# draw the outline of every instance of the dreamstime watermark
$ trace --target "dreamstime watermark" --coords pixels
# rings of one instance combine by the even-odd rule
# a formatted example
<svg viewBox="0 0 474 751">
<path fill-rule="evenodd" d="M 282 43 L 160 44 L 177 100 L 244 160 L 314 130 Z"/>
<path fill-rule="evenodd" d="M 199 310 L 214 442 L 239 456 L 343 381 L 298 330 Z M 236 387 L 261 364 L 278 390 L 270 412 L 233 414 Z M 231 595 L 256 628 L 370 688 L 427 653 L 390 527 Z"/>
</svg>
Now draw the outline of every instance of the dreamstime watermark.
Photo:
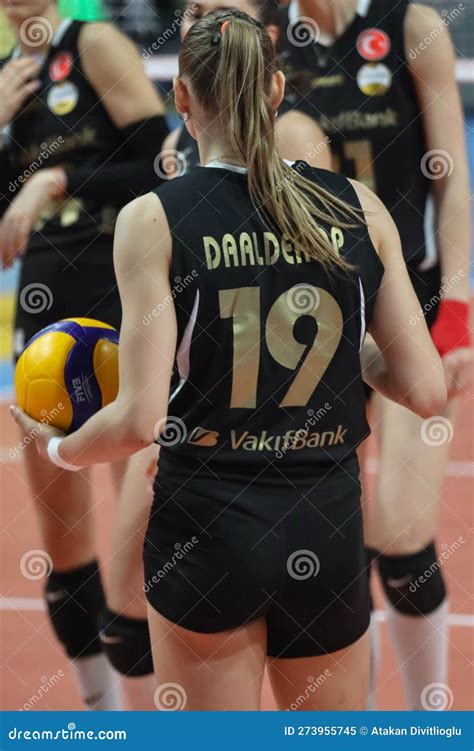
<svg viewBox="0 0 474 751">
<path fill-rule="evenodd" d="M 155 424 L 154 431 L 154 436 L 156 441 L 160 446 L 171 447 L 183 443 L 186 438 L 188 432 L 185 424 L 181 418 L 173 416 L 169 416 L 162 418 Z"/>
<path fill-rule="evenodd" d="M 453 705 L 454 701 L 454 695 L 452 690 L 447 684 L 441 683 L 433 683 L 426 686 L 421 693 L 421 704 L 424 710 L 429 711 L 449 711 Z"/>
<path fill-rule="evenodd" d="M 307 684 L 304 693 L 300 694 L 285 711 L 298 711 L 306 702 L 320 687 L 324 685 L 329 678 L 333 676 L 329 669 L 327 669 L 317 677 L 311 675 L 307 677 Z"/>
<path fill-rule="evenodd" d="M 434 180 L 439 180 L 451 176 L 454 170 L 454 161 L 451 155 L 447 151 L 440 149 L 432 149 L 424 154 L 420 164 L 422 173 L 427 179 Z"/>
<path fill-rule="evenodd" d="M 162 151 L 154 158 L 154 173 L 162 180 L 168 180 L 172 177 L 175 178 L 183 176 L 188 172 L 189 166 L 188 161 L 184 153 L 178 150 L 169 148 Z"/>
<path fill-rule="evenodd" d="M 37 47 L 49 44 L 53 37 L 53 28 L 49 20 L 41 16 L 32 16 L 27 19 L 21 24 L 20 31 L 20 38 L 21 42 L 29 47 Z"/>
<path fill-rule="evenodd" d="M 124 730 L 109 730 L 105 729 L 97 730 L 79 730 L 74 722 L 69 722 L 66 728 L 61 728 L 53 730 L 45 729 L 33 730 L 14 727 L 8 731 L 8 736 L 9 740 L 42 741 L 68 740 L 75 741 L 95 740 L 104 741 L 127 741 L 127 732 Z"/>
<path fill-rule="evenodd" d="M 443 32 L 455 20 L 467 9 L 464 3 L 459 3 L 458 6 L 449 11 L 444 8 L 441 12 L 441 18 L 437 25 L 433 27 L 432 31 L 421 40 L 417 46 L 410 49 L 408 55 L 411 60 L 414 60 L 419 54 L 427 49 Z"/>
<path fill-rule="evenodd" d="M 164 312 L 173 302 L 199 275 L 197 270 L 193 269 L 192 272 L 183 278 L 176 276 L 174 280 L 174 285 L 171 292 L 171 295 L 167 295 L 159 305 L 149 313 L 145 314 L 142 320 L 144 326 L 148 326 Z"/>
<path fill-rule="evenodd" d="M 327 415 L 327 414 L 332 408 L 330 404 L 327 402 L 316 411 L 312 409 L 308 409 L 307 413 L 308 417 L 303 427 L 298 430 L 293 434 L 289 435 L 287 440 L 285 440 L 283 446 L 276 451 L 276 455 L 277 459 L 282 459 L 289 450 L 297 450 L 302 442 L 306 445 L 308 436 L 311 428 L 315 427 L 320 420 Z"/>
<path fill-rule="evenodd" d="M 434 447 L 438 447 L 451 442 L 454 434 L 454 427 L 450 420 L 442 416 L 435 416 L 424 421 L 421 426 L 420 431 L 423 442 L 428 445 Z"/>
<path fill-rule="evenodd" d="M 48 692 L 56 686 L 65 675 L 64 670 L 59 669 L 57 673 L 49 677 L 43 676 L 40 678 L 41 684 L 38 689 L 38 691 L 29 698 L 22 706 L 19 711 L 29 711 L 35 708 L 37 704 L 41 701 Z"/>
<path fill-rule="evenodd" d="M 37 157 L 23 172 L 23 173 L 14 180 L 10 182 L 8 187 L 11 192 L 15 191 L 29 179 L 34 173 L 38 171 L 49 158 L 53 155 L 55 151 L 63 145 L 64 141 L 63 136 L 59 136 L 49 144 L 45 142 L 40 144 L 40 151 Z"/>
<path fill-rule="evenodd" d="M 423 574 L 418 577 L 410 583 L 409 589 L 413 594 L 434 575 L 455 552 L 457 552 L 466 541 L 461 535 L 458 539 L 450 544 L 444 542 L 441 546 L 442 551 L 438 556 L 437 560 L 433 562 L 429 568 L 425 570 Z"/>
<path fill-rule="evenodd" d="M 38 549 L 25 552 L 20 561 L 20 572 L 25 578 L 31 581 L 36 581 L 48 576 L 49 576 L 53 569 L 53 563 L 51 557 L 46 551 Z"/>
<path fill-rule="evenodd" d="M 35 282 L 24 287 L 21 291 L 19 298 L 20 307 L 26 312 L 32 314 L 41 313 L 51 308 L 53 303 L 53 295 L 51 290 L 46 284 Z"/>
<path fill-rule="evenodd" d="M 9 448 L 9 458 L 15 460 L 24 449 L 33 442 L 42 431 L 44 426 L 48 426 L 61 412 L 64 408 L 64 406 L 61 402 L 49 412 L 45 409 L 41 409 L 41 417 L 39 421 L 40 424 L 28 432 L 21 441 L 20 441 L 13 447 Z"/>
<path fill-rule="evenodd" d="M 279 193 L 282 191 L 285 183 L 288 184 L 294 182 L 294 174 L 300 175 L 307 168 L 308 164 L 312 162 L 325 150 L 331 145 L 332 141 L 330 137 L 327 135 L 316 144 L 314 142 L 310 142 L 306 145 L 307 149 L 304 157 L 293 164 L 290 171 L 286 174 L 283 182 L 277 184 L 276 189 Z"/>
<path fill-rule="evenodd" d="M 187 702 L 187 695 L 185 689 L 179 684 L 170 682 L 162 684 L 157 688 L 154 694 L 154 703 L 158 710 L 163 711 L 181 711 L 185 709 Z"/>
<path fill-rule="evenodd" d="M 292 45 L 298 47 L 305 47 L 317 43 L 321 34 L 320 28 L 316 22 L 310 17 L 302 16 L 291 21 L 287 28 L 287 38 Z"/>
<path fill-rule="evenodd" d="M 164 578 L 169 573 L 173 570 L 178 563 L 198 544 L 199 540 L 194 536 L 182 546 L 181 542 L 174 545 L 175 551 L 171 557 L 148 581 L 144 583 L 144 592 L 147 593 Z"/>
<path fill-rule="evenodd" d="M 287 564 L 287 571 L 291 578 L 302 581 L 311 578 L 317 577 L 320 571 L 320 562 L 318 556 L 312 551 L 303 549 L 294 552 L 288 557 Z"/>
<path fill-rule="evenodd" d="M 320 304 L 320 294 L 317 288 L 310 284 L 302 283 L 291 288 L 287 294 L 287 303 L 290 310 L 294 313 L 301 315 L 307 315 L 317 310 Z"/>
<path fill-rule="evenodd" d="M 147 60 L 157 52 L 174 36 L 176 32 L 189 17 L 196 11 L 198 7 L 196 3 L 194 3 L 183 11 L 177 9 L 174 11 L 175 19 L 147 49 L 142 51 L 142 55 L 145 60 Z"/>
<path fill-rule="evenodd" d="M 440 292 L 432 296 L 428 302 L 424 304 L 421 310 L 416 315 L 412 315 L 409 320 L 410 325 L 414 326 L 415 325 L 428 313 L 439 304 L 446 293 L 456 287 L 466 276 L 464 271 L 461 270 L 449 279 L 446 277 L 442 277 L 441 283 Z"/>
</svg>

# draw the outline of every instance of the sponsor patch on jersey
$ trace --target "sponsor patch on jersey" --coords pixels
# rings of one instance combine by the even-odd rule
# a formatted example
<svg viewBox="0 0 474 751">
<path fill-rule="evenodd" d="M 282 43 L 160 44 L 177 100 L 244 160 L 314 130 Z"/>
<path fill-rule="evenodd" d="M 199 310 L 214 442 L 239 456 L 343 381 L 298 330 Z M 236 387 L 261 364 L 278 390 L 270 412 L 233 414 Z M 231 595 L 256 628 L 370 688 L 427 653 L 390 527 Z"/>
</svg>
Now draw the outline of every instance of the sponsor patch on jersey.
<svg viewBox="0 0 474 751">
<path fill-rule="evenodd" d="M 56 82 L 62 81 L 70 75 L 73 67 L 73 59 L 71 54 L 67 52 L 62 52 L 55 56 L 50 65 L 49 72 L 50 79 Z"/>
<path fill-rule="evenodd" d="M 382 96 L 390 90 L 392 83 L 392 73 L 388 67 L 382 64 L 368 63 L 361 68 L 357 75 L 357 82 L 360 90 L 367 96 Z"/>
<path fill-rule="evenodd" d="M 77 87 L 71 81 L 65 81 L 54 86 L 50 90 L 47 98 L 47 102 L 49 109 L 59 116 L 63 116 L 68 114 L 74 110 L 77 104 L 79 97 L 79 93 Z"/>
<path fill-rule="evenodd" d="M 387 34 L 383 31 L 376 28 L 364 30 L 357 39 L 357 49 L 362 58 L 370 62 L 375 62 L 384 59 L 390 51 L 391 47 L 391 41 Z"/>
<path fill-rule="evenodd" d="M 188 439 L 188 443 L 192 445 L 207 447 L 213 447 L 217 445 L 220 434 L 218 432 L 199 427 L 194 429 Z"/>
</svg>

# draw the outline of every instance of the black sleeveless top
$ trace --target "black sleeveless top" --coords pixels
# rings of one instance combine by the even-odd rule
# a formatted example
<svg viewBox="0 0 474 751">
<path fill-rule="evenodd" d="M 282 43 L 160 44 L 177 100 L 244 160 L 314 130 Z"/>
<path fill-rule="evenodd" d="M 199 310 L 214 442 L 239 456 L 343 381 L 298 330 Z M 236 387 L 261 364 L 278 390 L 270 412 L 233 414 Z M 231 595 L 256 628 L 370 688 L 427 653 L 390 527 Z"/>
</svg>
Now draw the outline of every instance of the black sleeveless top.
<svg viewBox="0 0 474 751">
<path fill-rule="evenodd" d="M 369 434 L 359 354 L 383 274 L 383 266 L 373 246 L 365 223 L 349 231 L 322 224 L 321 229 L 355 269 L 348 274 L 328 273 L 301 248 L 292 247 L 270 221 L 256 211 L 249 194 L 245 170 L 215 163 L 205 168 L 197 167 L 184 176 L 164 184 L 156 192 L 167 216 L 173 241 L 171 278 L 178 325 L 176 368 L 179 378 L 170 402 L 168 427 L 161 439 L 163 461 L 184 464 L 227 471 L 244 472 L 250 467 L 271 466 L 303 467 L 313 474 L 315 465 L 331 465 L 353 456 L 357 445 Z M 356 193 L 345 177 L 297 163 L 302 175 L 361 209 Z"/>
<path fill-rule="evenodd" d="M 121 144 L 119 133 L 83 71 L 78 49 L 78 38 L 84 22 L 67 20 L 62 22 L 53 38 L 48 52 L 42 64 L 39 76 L 41 87 L 7 128 L 3 136 L 4 147 L 7 152 L 12 172 L 18 176 L 9 187 L 10 200 L 15 188 L 19 189 L 30 174 L 43 167 L 63 166 L 100 168 L 104 163 L 112 164 Z M 76 254 L 82 248 L 86 248 L 98 236 L 106 233 L 111 244 L 115 218 L 120 207 L 109 205 L 105 196 L 101 202 L 78 198 L 52 203 L 36 226 L 28 245 L 29 251 L 59 247 L 64 254 L 70 249 Z"/>
<path fill-rule="evenodd" d="M 308 36 L 303 20 L 298 21 L 295 3 L 281 11 L 280 56 L 289 80 L 285 109 L 294 109 L 316 119 L 330 139 L 338 170 L 345 175 L 362 181 L 378 194 L 392 214 L 401 235 L 406 262 L 412 267 L 429 267 L 436 263 L 437 254 L 434 230 L 434 212 L 424 155 L 426 151 L 421 114 L 405 51 L 404 26 L 409 0 L 361 0 L 357 16 L 341 37 L 328 48 Z"/>
</svg>

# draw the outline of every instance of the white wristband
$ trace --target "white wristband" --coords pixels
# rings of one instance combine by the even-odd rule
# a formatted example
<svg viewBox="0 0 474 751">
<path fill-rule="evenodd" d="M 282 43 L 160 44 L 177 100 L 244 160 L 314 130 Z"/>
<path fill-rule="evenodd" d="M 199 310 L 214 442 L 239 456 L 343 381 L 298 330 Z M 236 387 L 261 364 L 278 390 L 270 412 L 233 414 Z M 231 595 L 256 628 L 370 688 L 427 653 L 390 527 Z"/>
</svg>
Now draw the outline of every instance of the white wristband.
<svg viewBox="0 0 474 751">
<path fill-rule="evenodd" d="M 61 456 L 59 453 L 59 445 L 63 439 L 59 437 L 54 437 L 49 440 L 47 447 L 47 453 L 50 461 L 60 468 L 70 471 L 75 472 L 84 468 L 79 466 L 78 466 L 67 463 Z"/>
</svg>

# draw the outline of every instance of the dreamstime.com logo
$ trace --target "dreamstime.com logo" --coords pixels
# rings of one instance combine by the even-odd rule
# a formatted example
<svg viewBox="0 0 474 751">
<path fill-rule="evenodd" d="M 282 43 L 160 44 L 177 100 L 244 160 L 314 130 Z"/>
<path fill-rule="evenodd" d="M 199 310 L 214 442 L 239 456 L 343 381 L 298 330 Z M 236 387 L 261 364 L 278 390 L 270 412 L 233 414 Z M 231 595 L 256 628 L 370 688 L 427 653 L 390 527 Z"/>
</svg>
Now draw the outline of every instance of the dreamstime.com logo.
<svg viewBox="0 0 474 751">
<path fill-rule="evenodd" d="M 174 545 L 174 549 L 175 551 L 169 560 L 144 584 L 144 592 L 147 593 L 164 578 L 171 571 L 177 566 L 180 561 L 184 559 L 187 554 L 198 544 L 199 540 L 194 536 L 183 545 L 179 542 Z"/>
<path fill-rule="evenodd" d="M 62 403 L 58 403 L 57 407 L 49 412 L 45 409 L 41 410 L 40 426 L 34 428 L 26 434 L 24 438 L 20 441 L 14 447 L 10 447 L 8 452 L 10 460 L 15 460 L 24 449 L 35 440 L 42 431 L 44 426 L 49 425 L 60 413 L 64 409 L 64 405 Z"/>
<path fill-rule="evenodd" d="M 291 578 L 301 581 L 317 577 L 320 571 L 320 561 L 318 557 L 313 551 L 303 549 L 294 552 L 290 555 L 287 561 L 287 571 Z"/>
<path fill-rule="evenodd" d="M 180 684 L 174 683 L 164 683 L 157 687 L 154 696 L 154 703 L 158 710 L 163 711 L 181 711 L 185 709 L 187 702 L 187 695 L 185 690 Z"/>
<path fill-rule="evenodd" d="M 454 426 L 450 420 L 442 416 L 435 416 L 426 420 L 422 423 L 420 431 L 423 442 L 428 445 L 434 447 L 438 447 L 451 442 L 454 435 Z"/>
<path fill-rule="evenodd" d="M 58 684 L 65 675 L 64 670 L 59 669 L 57 673 L 49 677 L 44 675 L 40 679 L 41 683 L 36 693 L 31 696 L 22 706 L 19 711 L 29 711 L 35 708 L 36 706 L 44 697 L 50 691 Z"/>
<path fill-rule="evenodd" d="M 31 581 L 36 581 L 44 578 L 50 575 L 53 569 L 53 563 L 51 557 L 46 551 L 38 549 L 30 550 L 23 554 L 20 561 L 20 572 L 25 578 Z"/>
<path fill-rule="evenodd" d="M 433 683 L 426 686 L 421 693 L 421 704 L 424 710 L 429 711 L 449 711 L 453 705 L 454 701 L 454 695 L 452 690 L 447 684 L 441 683 Z"/>
<path fill-rule="evenodd" d="M 312 675 L 307 677 L 307 685 L 304 692 L 297 697 L 285 711 L 296 711 L 300 709 L 320 687 L 324 685 L 329 678 L 332 677 L 332 673 L 328 668 L 323 673 L 316 677 Z"/>
</svg>

